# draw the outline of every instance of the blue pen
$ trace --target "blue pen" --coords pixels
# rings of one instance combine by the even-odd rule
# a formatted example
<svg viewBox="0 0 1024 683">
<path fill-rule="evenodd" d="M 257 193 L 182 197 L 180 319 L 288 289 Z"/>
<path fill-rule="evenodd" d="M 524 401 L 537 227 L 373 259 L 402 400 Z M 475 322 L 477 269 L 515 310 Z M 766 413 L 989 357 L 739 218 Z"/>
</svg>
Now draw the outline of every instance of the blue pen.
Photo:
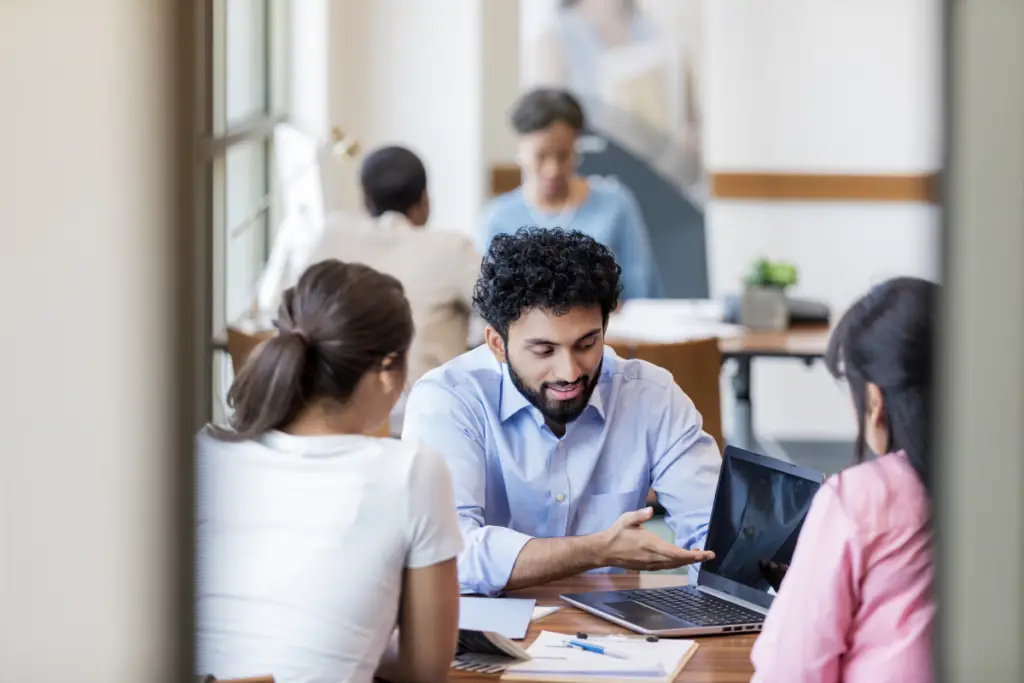
<svg viewBox="0 0 1024 683">
<path fill-rule="evenodd" d="M 563 641 L 567 647 L 574 647 L 582 650 L 615 658 L 622 659 L 628 659 L 628 655 L 624 653 L 608 649 L 598 645 L 576 640 Z"/>
</svg>

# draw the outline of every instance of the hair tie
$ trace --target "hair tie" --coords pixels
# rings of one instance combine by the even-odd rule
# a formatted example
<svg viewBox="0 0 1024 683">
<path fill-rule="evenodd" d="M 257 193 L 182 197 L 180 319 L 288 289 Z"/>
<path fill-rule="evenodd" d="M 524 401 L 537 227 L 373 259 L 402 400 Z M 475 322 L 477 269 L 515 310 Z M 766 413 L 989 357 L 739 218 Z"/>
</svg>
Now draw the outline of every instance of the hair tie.
<svg viewBox="0 0 1024 683">
<path fill-rule="evenodd" d="M 309 335 L 299 327 L 292 322 L 290 316 L 283 321 L 280 318 L 273 321 L 273 326 L 278 332 L 278 336 L 292 335 L 298 338 L 309 348 L 311 340 Z"/>
</svg>

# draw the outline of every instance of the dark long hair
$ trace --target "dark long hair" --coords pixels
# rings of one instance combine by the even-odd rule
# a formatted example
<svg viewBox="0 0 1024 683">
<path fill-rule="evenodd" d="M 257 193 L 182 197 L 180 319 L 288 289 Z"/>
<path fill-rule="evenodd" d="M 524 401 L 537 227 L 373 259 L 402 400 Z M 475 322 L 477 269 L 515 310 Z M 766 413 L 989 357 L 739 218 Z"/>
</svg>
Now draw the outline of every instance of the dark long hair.
<svg viewBox="0 0 1024 683">
<path fill-rule="evenodd" d="M 864 418 L 866 411 L 866 384 L 876 384 L 881 390 L 889 436 L 887 452 L 904 451 L 927 490 L 931 491 L 933 409 L 932 397 L 938 311 L 940 290 L 937 284 L 922 279 L 903 277 L 889 280 L 875 287 L 844 314 L 831 336 L 825 361 L 833 376 L 847 378 L 859 418 L 856 457 L 858 462 L 865 458 Z"/>
<path fill-rule="evenodd" d="M 387 357 L 396 358 L 396 369 L 401 369 L 413 335 L 413 324 L 409 305 L 399 281 L 362 264 L 343 263 L 333 259 L 314 264 L 305 271 L 295 286 L 285 291 L 275 322 L 278 334 L 264 342 L 242 368 L 228 392 L 227 403 L 233 410 L 227 429 L 213 428 L 212 433 L 223 440 L 246 440 L 289 424 L 308 401 L 326 397 L 344 405 L 350 398 L 364 373 L 381 368 Z"/>
</svg>

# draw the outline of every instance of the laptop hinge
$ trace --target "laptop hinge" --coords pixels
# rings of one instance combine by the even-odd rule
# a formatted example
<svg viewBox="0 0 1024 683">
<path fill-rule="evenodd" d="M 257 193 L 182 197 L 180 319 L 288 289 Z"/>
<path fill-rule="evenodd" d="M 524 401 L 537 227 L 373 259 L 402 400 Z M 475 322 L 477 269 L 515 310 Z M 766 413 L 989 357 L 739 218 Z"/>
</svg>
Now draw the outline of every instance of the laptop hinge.
<svg viewBox="0 0 1024 683">
<path fill-rule="evenodd" d="M 705 586 L 699 585 L 696 589 L 710 595 L 753 611 L 763 615 L 767 615 L 768 609 L 759 605 L 746 601 L 719 590 Z"/>
</svg>

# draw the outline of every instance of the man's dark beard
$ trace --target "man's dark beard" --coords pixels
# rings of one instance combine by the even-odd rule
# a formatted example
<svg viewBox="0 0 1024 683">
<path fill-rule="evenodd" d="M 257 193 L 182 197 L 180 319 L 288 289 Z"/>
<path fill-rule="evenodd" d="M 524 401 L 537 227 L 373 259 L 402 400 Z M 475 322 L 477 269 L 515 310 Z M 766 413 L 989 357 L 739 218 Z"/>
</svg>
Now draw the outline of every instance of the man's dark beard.
<svg viewBox="0 0 1024 683">
<path fill-rule="evenodd" d="M 595 369 L 593 378 L 587 375 L 582 375 L 578 381 L 583 383 L 584 387 L 580 395 L 572 400 L 554 400 L 547 398 L 546 393 L 547 388 L 563 389 L 567 385 L 556 383 L 543 383 L 538 391 L 527 386 L 522 378 L 508 361 L 509 374 L 515 388 L 535 407 L 539 410 L 546 420 L 559 424 L 565 425 L 579 417 L 589 402 L 590 398 L 598 383 L 601 371 L 601 364 Z"/>
</svg>

